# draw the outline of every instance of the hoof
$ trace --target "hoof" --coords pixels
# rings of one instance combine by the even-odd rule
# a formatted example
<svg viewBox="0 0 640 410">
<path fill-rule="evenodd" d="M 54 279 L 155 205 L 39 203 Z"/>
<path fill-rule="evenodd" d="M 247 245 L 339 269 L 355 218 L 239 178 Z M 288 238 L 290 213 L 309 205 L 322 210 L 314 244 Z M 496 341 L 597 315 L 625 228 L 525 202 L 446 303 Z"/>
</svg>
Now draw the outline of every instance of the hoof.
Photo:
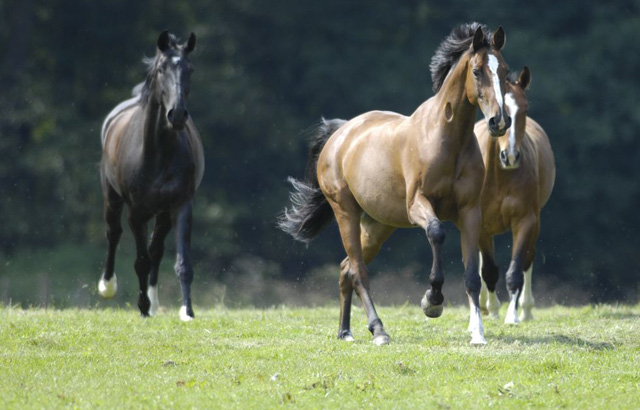
<svg viewBox="0 0 640 410">
<path fill-rule="evenodd" d="M 473 334 L 470 343 L 472 345 L 486 345 L 487 343 L 483 335 L 477 334 Z"/>
<path fill-rule="evenodd" d="M 390 336 L 384 332 L 381 332 L 373 337 L 373 342 L 376 346 L 380 346 L 389 344 L 391 340 Z"/>
<path fill-rule="evenodd" d="M 526 312 L 528 311 L 524 310 L 520 313 L 519 320 L 523 322 L 535 320 L 531 312 Z"/>
<path fill-rule="evenodd" d="M 355 340 L 350 330 L 346 330 L 339 333 L 338 338 L 343 341 L 348 342 L 354 342 Z"/>
<path fill-rule="evenodd" d="M 159 304 L 158 291 L 156 286 L 149 286 L 148 290 L 147 291 L 147 295 L 150 301 L 149 314 L 151 316 L 155 316 L 157 313 L 159 306 Z"/>
<path fill-rule="evenodd" d="M 440 317 L 443 312 L 443 305 L 430 305 L 426 297 L 423 297 L 421 301 L 421 306 L 423 311 L 426 316 L 432 318 L 436 318 Z"/>
<path fill-rule="evenodd" d="M 186 322 L 192 321 L 194 318 L 193 314 L 188 314 L 186 306 L 182 306 L 179 313 L 180 319 L 181 321 Z"/>
<path fill-rule="evenodd" d="M 117 290 L 117 279 L 114 273 L 112 277 L 109 281 L 105 281 L 102 277 L 99 282 L 98 289 L 101 296 L 106 299 L 110 299 L 116 294 Z"/>
<path fill-rule="evenodd" d="M 505 324 L 512 325 L 517 325 L 520 323 L 520 319 L 514 314 L 516 313 L 511 313 L 509 312 L 505 318 Z"/>
</svg>

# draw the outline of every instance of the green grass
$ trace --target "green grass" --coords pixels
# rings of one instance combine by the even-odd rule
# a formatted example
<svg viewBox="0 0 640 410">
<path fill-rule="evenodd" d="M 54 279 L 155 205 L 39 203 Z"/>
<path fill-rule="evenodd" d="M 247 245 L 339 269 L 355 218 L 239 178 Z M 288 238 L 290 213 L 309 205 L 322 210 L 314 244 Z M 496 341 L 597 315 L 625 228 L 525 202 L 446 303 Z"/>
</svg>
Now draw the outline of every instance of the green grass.
<svg viewBox="0 0 640 410">
<path fill-rule="evenodd" d="M 595 306 L 576 308 L 557 307 L 535 310 L 536 321 L 513 327 L 485 319 L 487 347 L 470 346 L 467 332 L 468 308 L 448 307 L 440 319 L 426 321 L 418 306 L 380 307 L 379 311 L 393 340 L 389 346 L 374 347 L 361 309 L 354 309 L 352 325 L 356 342 L 350 344 L 336 340 L 338 307 L 289 309 L 196 309 L 196 321 L 184 324 L 178 320 L 177 309 L 162 309 L 158 317 L 142 320 L 134 309 L 77 309 L 59 310 L 0 308 L 0 408 L 262 408 L 374 408 L 459 409 L 482 408 L 637 408 L 640 404 L 640 307 Z"/>
</svg>

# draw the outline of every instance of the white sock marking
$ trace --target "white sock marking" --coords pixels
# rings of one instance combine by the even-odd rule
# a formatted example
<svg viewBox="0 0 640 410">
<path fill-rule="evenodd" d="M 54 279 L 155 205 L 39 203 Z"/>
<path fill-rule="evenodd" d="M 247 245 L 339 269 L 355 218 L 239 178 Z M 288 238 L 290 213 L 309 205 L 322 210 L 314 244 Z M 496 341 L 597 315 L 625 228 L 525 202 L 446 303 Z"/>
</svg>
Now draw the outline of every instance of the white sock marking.
<svg viewBox="0 0 640 410">
<path fill-rule="evenodd" d="M 180 314 L 180 319 L 185 322 L 188 322 L 193 320 L 193 317 L 189 316 L 187 313 L 187 308 L 186 306 L 182 306 L 180 309 L 179 316 Z"/>
<path fill-rule="evenodd" d="M 117 290 L 117 280 L 115 272 L 112 277 L 109 281 L 105 281 L 102 277 L 99 282 L 98 289 L 101 296 L 107 299 L 111 298 L 116 294 Z"/>
<path fill-rule="evenodd" d="M 525 321 L 532 320 L 533 316 L 531 312 L 535 302 L 532 292 L 532 275 L 533 263 L 529 268 L 524 274 L 524 282 L 522 294 L 519 299 L 519 303 L 522 309 L 519 318 L 521 321 Z"/>
<path fill-rule="evenodd" d="M 150 306 L 149 313 L 150 316 L 155 316 L 157 313 L 159 307 L 159 303 L 158 292 L 157 286 L 149 286 L 148 289 L 147 294 L 149 298 L 150 302 Z"/>
<path fill-rule="evenodd" d="M 518 324 L 520 321 L 517 315 L 517 302 L 519 294 L 517 292 L 515 295 L 511 296 L 511 300 L 510 301 L 505 319 L 505 324 Z"/>
<path fill-rule="evenodd" d="M 470 315 L 469 330 L 471 333 L 471 339 L 470 344 L 475 345 L 483 345 L 487 343 L 484 337 L 484 329 L 481 317 L 481 313 L 479 307 L 475 306 L 474 307 L 472 303 L 470 310 Z"/>
</svg>

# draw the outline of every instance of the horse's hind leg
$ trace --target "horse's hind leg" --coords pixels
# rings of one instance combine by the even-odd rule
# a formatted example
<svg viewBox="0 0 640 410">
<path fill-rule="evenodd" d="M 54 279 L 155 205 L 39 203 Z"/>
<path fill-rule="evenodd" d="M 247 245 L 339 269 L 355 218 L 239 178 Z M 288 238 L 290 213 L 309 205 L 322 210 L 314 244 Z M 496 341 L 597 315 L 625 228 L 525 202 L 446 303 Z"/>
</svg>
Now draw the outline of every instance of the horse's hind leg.
<svg viewBox="0 0 640 410">
<path fill-rule="evenodd" d="M 364 306 L 368 319 L 368 329 L 373 335 L 373 344 L 380 345 L 390 343 L 390 336 L 385 332 L 383 324 L 378 315 L 369 293 L 369 276 L 364 257 L 360 237 L 360 219 L 363 211 L 349 192 L 343 191 L 337 195 L 341 197 L 339 202 L 328 198 L 334 212 L 348 259 L 348 264 L 341 275 L 341 284 L 350 281 L 350 286 L 341 286 L 341 300 L 343 304 L 341 319 L 341 332 L 346 324 L 348 329 L 349 322 L 344 323 L 344 319 L 351 311 L 346 307 L 346 303 L 350 301 L 350 289 L 355 290 Z"/>
<path fill-rule="evenodd" d="M 493 318 L 499 318 L 499 313 L 500 303 L 496 293 L 496 285 L 499 278 L 499 269 L 495 262 L 494 251 L 494 242 L 491 236 L 482 234 L 479 241 L 480 253 L 480 259 L 479 268 L 482 280 L 482 289 L 480 295 L 480 306 L 483 313 L 488 314 Z"/>
<path fill-rule="evenodd" d="M 180 319 L 183 321 L 191 321 L 194 317 L 191 298 L 191 286 L 194 274 L 190 258 L 190 250 L 192 223 L 192 204 L 190 201 L 180 209 L 176 217 L 176 241 L 177 251 L 176 262 L 174 266 L 176 274 L 179 278 L 181 286 L 183 303 L 180 312 Z"/>
<path fill-rule="evenodd" d="M 123 199 L 115 191 L 107 181 L 103 179 L 104 211 L 104 217 L 106 225 L 106 236 L 108 243 L 108 251 L 104 266 L 104 269 L 98 287 L 100 295 L 107 299 L 113 297 L 117 290 L 117 279 L 114 271 L 115 255 L 118 243 L 122 234 L 121 217 L 123 206 Z"/>
<path fill-rule="evenodd" d="M 510 298 L 510 302 L 505 319 L 505 323 L 510 324 L 516 324 L 520 322 L 517 314 L 518 304 L 518 300 L 524 284 L 524 267 L 528 268 L 532 265 L 535 252 L 535 242 L 538 236 L 539 228 L 539 224 L 535 215 L 528 215 L 520 220 L 513 229 L 513 245 L 511 262 L 508 270 L 506 274 L 506 283 Z"/>
<path fill-rule="evenodd" d="M 363 212 L 360 223 L 360 238 L 363 254 L 365 264 L 369 264 L 378 253 L 382 245 L 395 229 L 395 228 L 382 224 L 374 220 Z M 341 304 L 340 325 L 338 338 L 348 341 L 352 341 L 353 337 L 350 328 L 350 317 L 353 288 L 353 284 L 349 274 L 349 258 L 347 257 L 342 262 L 340 266 L 340 278 L 339 283 L 341 295 Z"/>
<path fill-rule="evenodd" d="M 149 285 L 147 293 L 150 301 L 150 307 L 149 312 L 150 316 L 154 316 L 157 312 L 159 305 L 157 282 L 159 270 L 159 266 L 163 256 L 164 250 L 164 241 L 171 228 L 171 218 L 169 212 L 164 212 L 155 217 L 155 224 L 148 250 L 151 260 L 151 268 L 149 276 Z"/>
<path fill-rule="evenodd" d="M 134 265 L 135 270 L 138 277 L 139 285 L 139 290 L 138 307 L 143 317 L 149 316 L 150 301 L 147 294 L 149 273 L 151 269 L 151 261 L 147 246 L 147 222 L 149 218 L 146 214 L 137 212 L 130 209 L 128 217 L 128 221 L 135 239 L 137 256 Z"/>
</svg>

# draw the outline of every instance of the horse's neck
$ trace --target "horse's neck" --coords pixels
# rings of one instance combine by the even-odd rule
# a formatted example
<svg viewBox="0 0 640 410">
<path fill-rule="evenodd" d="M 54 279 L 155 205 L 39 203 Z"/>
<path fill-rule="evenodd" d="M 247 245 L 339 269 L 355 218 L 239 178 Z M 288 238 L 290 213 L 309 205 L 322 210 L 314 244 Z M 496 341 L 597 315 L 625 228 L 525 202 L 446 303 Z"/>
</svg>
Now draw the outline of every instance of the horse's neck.
<svg viewBox="0 0 640 410">
<path fill-rule="evenodd" d="M 470 103 L 466 91 L 466 75 L 468 59 L 463 57 L 461 61 L 453 67 L 451 71 L 446 78 L 437 94 L 427 103 L 420 107 L 416 113 L 420 117 L 428 119 L 430 128 L 434 123 L 441 124 L 442 132 L 438 136 L 448 139 L 450 143 L 463 144 L 473 137 L 473 126 L 475 121 L 476 107 Z"/>
<path fill-rule="evenodd" d="M 143 113 L 144 117 L 143 124 L 143 149 L 144 157 L 156 161 L 169 154 L 173 151 L 175 142 L 175 132 L 166 126 L 166 114 L 165 110 L 160 103 L 156 101 L 154 97 L 150 96 L 149 100 L 143 108 Z"/>
</svg>

